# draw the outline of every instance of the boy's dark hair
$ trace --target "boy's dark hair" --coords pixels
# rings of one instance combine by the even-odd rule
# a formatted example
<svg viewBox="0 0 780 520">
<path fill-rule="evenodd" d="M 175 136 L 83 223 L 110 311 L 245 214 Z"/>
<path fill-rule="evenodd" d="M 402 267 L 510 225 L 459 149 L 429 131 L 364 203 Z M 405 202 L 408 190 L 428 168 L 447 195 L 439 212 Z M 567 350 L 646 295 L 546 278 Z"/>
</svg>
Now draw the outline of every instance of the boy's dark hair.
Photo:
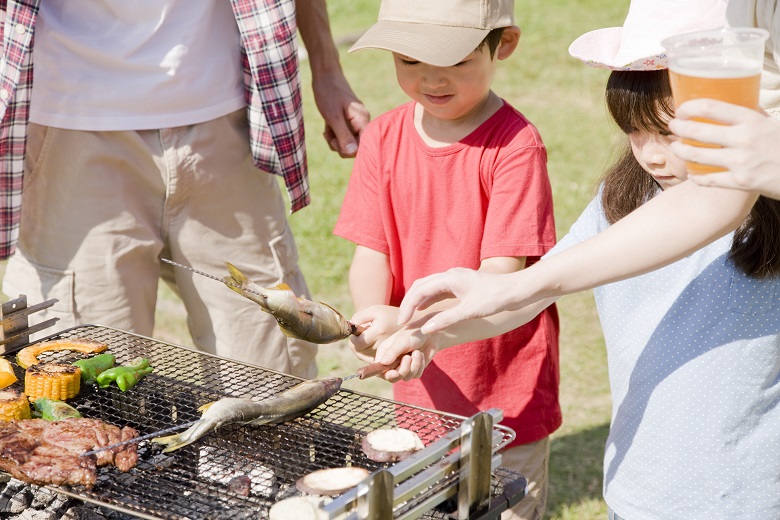
<svg viewBox="0 0 780 520">
<path fill-rule="evenodd" d="M 501 28 L 492 29 L 486 36 L 481 43 L 477 46 L 476 50 L 481 50 L 486 44 L 490 53 L 491 60 L 494 56 L 496 50 L 501 42 L 501 38 L 505 28 Z"/>
<path fill-rule="evenodd" d="M 608 79 L 606 91 L 606 104 L 613 119 L 623 132 L 643 131 L 668 134 L 667 121 L 675 114 L 667 70 L 653 71 L 613 71 Z M 729 256 L 736 268 L 752 278 L 763 279 L 780 275 L 780 202 L 761 196 L 746 219 L 734 233 Z M 626 146 L 620 157 L 607 171 L 602 179 L 603 186 L 601 200 L 607 220 L 613 224 L 655 196 L 660 186 L 638 163 L 629 146 Z"/>
</svg>

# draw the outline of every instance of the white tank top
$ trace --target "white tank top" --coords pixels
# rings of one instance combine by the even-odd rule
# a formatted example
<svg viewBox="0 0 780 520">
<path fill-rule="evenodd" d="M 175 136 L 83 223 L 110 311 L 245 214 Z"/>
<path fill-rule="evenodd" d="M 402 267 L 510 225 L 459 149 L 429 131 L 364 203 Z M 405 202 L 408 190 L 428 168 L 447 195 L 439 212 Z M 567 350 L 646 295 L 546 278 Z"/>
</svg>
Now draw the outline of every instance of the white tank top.
<svg viewBox="0 0 780 520">
<path fill-rule="evenodd" d="M 41 5 L 36 27 L 33 55 L 34 77 L 29 120 L 38 124 L 76 130 L 134 130 L 164 128 L 199 123 L 219 117 L 245 106 L 243 75 L 238 29 L 229 0 L 44 0 Z"/>
</svg>

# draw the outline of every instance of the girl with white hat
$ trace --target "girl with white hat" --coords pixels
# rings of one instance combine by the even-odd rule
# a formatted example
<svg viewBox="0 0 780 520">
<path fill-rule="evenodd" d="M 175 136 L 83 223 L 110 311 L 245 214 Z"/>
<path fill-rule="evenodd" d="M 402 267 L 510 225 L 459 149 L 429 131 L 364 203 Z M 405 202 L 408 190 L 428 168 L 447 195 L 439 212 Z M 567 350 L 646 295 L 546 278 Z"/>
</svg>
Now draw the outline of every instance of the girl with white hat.
<svg viewBox="0 0 780 520">
<path fill-rule="evenodd" d="M 780 517 L 780 445 L 777 426 L 780 422 L 780 311 L 780 202 L 762 199 L 736 231 L 662 269 L 594 290 L 607 347 L 613 404 L 612 421 L 604 458 L 604 492 L 611 519 L 729 519 L 774 520 Z M 456 343 L 503 332 L 522 323 L 573 287 L 583 287 L 614 269 L 590 260 L 613 251 L 615 264 L 626 263 L 624 245 L 609 240 L 632 228 L 635 242 L 661 243 L 650 221 L 643 228 L 630 224 L 632 210 L 651 205 L 662 191 L 683 193 L 686 175 L 685 163 L 670 150 L 676 138 L 667 130 L 674 108 L 660 40 L 672 34 L 722 25 L 724 2 L 654 0 L 633 2 L 624 27 L 591 32 L 571 44 L 571 54 L 589 64 L 612 70 L 605 95 L 612 116 L 631 144 L 622 158 L 606 173 L 598 194 L 560 243 L 539 263 L 512 275 L 489 275 L 461 269 L 423 279 L 408 292 L 399 319 L 414 306 L 422 308 L 444 294 L 457 296 L 462 304 L 432 318 L 425 327 L 400 332 L 377 347 L 377 361 L 417 349 L 431 353 Z M 690 213 L 684 205 L 668 206 L 670 212 L 658 228 L 669 230 L 668 222 Z M 670 250 L 680 249 L 680 238 L 665 230 Z M 695 186 L 687 194 L 706 190 Z M 673 29 L 663 24 L 674 19 Z"/>
</svg>

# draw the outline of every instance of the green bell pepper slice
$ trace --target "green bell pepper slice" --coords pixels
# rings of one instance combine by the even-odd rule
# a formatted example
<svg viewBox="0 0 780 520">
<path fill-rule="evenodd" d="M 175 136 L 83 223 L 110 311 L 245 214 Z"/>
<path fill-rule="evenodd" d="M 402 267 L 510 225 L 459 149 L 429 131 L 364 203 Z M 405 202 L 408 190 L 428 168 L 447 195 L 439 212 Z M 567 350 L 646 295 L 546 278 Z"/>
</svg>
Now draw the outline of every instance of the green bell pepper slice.
<svg viewBox="0 0 780 520">
<path fill-rule="evenodd" d="M 81 370 L 81 380 L 86 384 L 91 384 L 95 382 L 99 374 L 111 368 L 115 365 L 115 355 L 108 353 L 104 353 L 76 361 L 71 364 L 78 366 Z"/>
<path fill-rule="evenodd" d="M 109 386 L 111 382 L 115 382 L 119 388 L 123 392 L 132 388 L 147 374 L 153 371 L 153 367 L 150 366 L 148 358 L 137 357 L 128 365 L 124 365 L 111 368 L 104 371 L 97 376 L 96 380 L 99 386 L 103 388 Z"/>
<path fill-rule="evenodd" d="M 40 413 L 42 419 L 49 421 L 57 421 L 70 418 L 81 418 L 82 416 L 80 412 L 65 402 L 44 397 L 39 397 L 34 402 L 34 407 L 37 412 Z"/>
</svg>

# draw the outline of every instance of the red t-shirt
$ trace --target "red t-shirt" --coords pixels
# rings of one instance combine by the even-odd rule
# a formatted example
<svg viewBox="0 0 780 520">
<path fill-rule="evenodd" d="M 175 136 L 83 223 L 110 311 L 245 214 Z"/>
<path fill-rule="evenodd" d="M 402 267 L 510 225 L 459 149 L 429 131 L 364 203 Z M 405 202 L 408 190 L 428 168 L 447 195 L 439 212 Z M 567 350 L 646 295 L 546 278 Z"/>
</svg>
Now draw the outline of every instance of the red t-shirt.
<svg viewBox="0 0 780 520">
<path fill-rule="evenodd" d="M 552 195 L 546 167 L 546 151 L 536 128 L 518 111 L 506 104 L 472 133 L 457 143 L 436 149 L 426 145 L 413 126 L 414 102 L 410 102 L 375 119 L 364 132 L 334 234 L 388 255 L 393 279 L 390 304 L 399 305 L 406 291 L 417 278 L 458 266 L 477 269 L 482 259 L 492 257 L 526 257 L 531 264 L 555 245 Z M 562 423 L 558 397 L 558 316 L 553 305 L 528 324 L 496 338 L 463 344 L 438 352 L 420 379 L 393 384 L 395 400 L 468 417 L 493 406 L 505 412 L 503 423 L 518 433 L 514 444 L 533 442 L 550 434 Z"/>
</svg>

